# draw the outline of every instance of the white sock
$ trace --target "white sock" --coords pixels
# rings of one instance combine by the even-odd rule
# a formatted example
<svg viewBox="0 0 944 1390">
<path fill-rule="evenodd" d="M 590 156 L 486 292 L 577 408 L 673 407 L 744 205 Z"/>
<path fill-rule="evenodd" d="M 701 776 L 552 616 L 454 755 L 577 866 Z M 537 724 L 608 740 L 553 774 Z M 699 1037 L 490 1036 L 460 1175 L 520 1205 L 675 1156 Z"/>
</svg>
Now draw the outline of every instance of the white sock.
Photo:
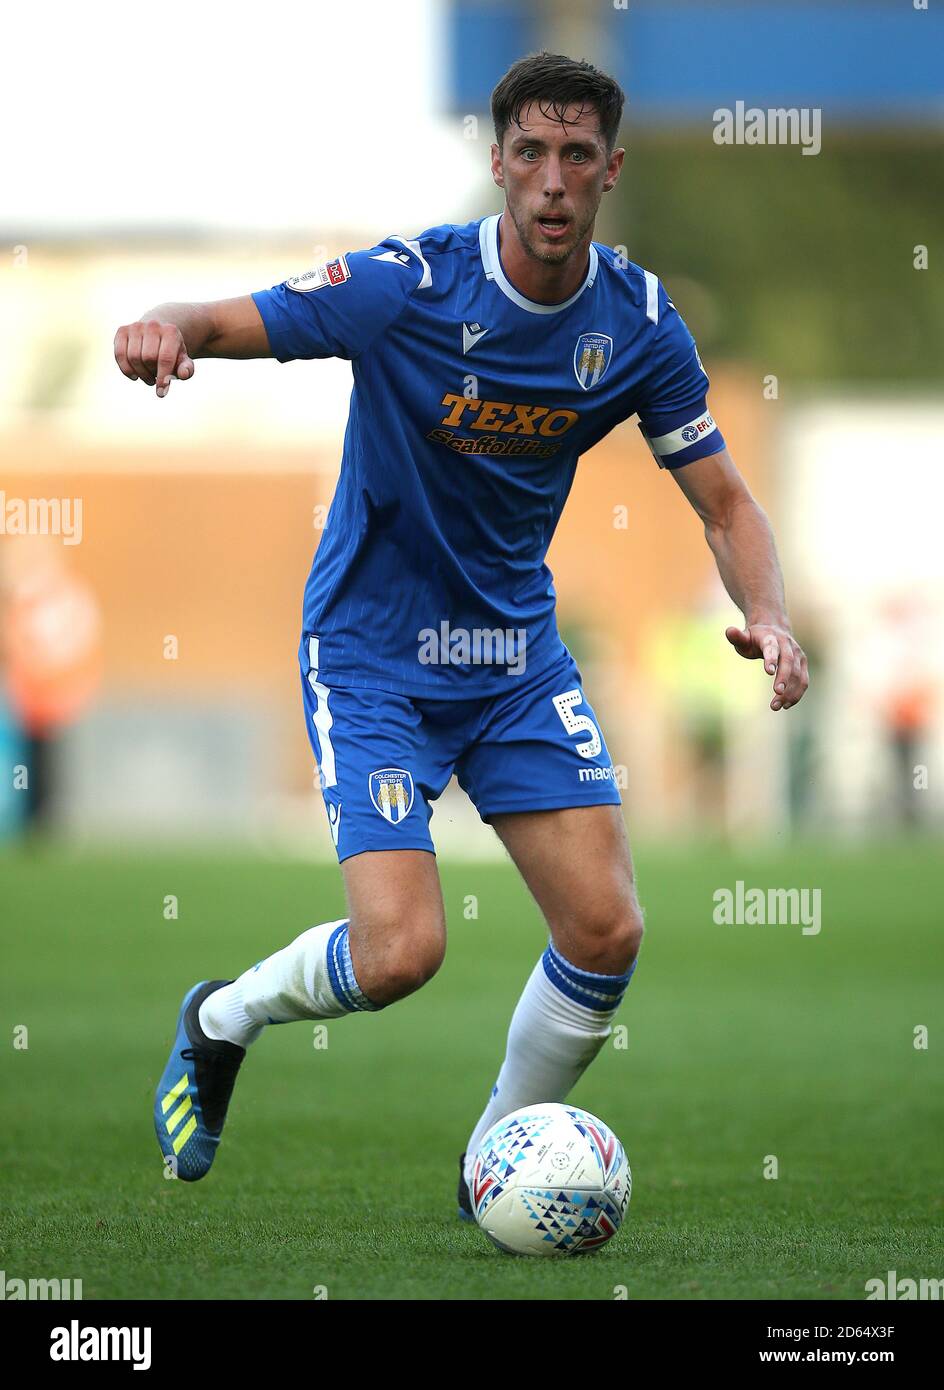
<svg viewBox="0 0 944 1390">
<path fill-rule="evenodd" d="M 210 1038 L 229 1041 L 245 1047 L 254 1041 L 265 1025 L 308 1019 L 333 1019 L 355 1011 L 374 1011 L 377 1007 L 361 992 L 354 974 L 348 939 L 348 919 L 342 919 L 310 928 L 285 947 L 208 996 L 198 1011 L 200 1026 Z"/>
<path fill-rule="evenodd" d="M 611 1023 L 633 972 L 635 962 L 624 975 L 613 976 L 584 971 L 572 965 L 550 944 L 528 980 L 511 1020 L 505 1057 L 488 1103 L 466 1146 L 465 1176 L 469 1181 L 476 1152 L 489 1129 L 503 1116 L 523 1106 L 543 1102 L 562 1102 L 611 1034 Z"/>
</svg>

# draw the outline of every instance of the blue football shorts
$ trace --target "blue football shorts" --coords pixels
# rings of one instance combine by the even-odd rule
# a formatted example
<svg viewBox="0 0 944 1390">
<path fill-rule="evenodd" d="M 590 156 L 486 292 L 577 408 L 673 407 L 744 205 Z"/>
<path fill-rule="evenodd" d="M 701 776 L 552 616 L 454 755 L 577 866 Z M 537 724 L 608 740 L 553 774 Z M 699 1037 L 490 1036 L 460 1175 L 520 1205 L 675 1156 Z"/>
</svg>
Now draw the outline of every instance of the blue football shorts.
<svg viewBox="0 0 944 1390">
<path fill-rule="evenodd" d="M 339 861 L 368 850 L 434 849 L 429 827 L 433 804 L 454 774 L 485 822 L 495 814 L 621 803 L 621 799 L 610 757 L 596 717 L 583 694 L 580 673 L 568 650 L 532 679 L 509 677 L 509 688 L 496 696 L 464 700 L 404 696 L 376 689 L 329 687 L 318 678 L 318 639 L 304 633 L 299 652 L 307 730 L 318 766 L 328 820 Z"/>
</svg>

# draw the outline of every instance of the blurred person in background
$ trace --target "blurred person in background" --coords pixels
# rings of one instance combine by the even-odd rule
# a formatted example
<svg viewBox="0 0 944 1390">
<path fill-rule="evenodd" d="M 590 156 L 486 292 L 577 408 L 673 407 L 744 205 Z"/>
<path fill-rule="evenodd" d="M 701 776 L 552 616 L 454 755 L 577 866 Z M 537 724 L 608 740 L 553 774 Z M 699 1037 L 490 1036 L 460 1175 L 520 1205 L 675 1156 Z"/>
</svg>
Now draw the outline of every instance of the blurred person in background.
<svg viewBox="0 0 944 1390">
<path fill-rule="evenodd" d="M 920 797 L 915 795 L 918 767 L 928 761 L 928 745 L 941 692 L 941 667 L 940 632 L 936 613 L 929 601 L 919 593 L 894 594 L 881 603 L 870 638 L 873 656 L 869 666 L 876 674 L 878 717 L 890 764 L 892 788 L 891 795 L 883 799 L 884 807 L 892 813 L 889 818 L 908 828 L 919 822 L 923 808 Z"/>
<path fill-rule="evenodd" d="M 25 798 L 20 825 L 31 836 L 47 828 L 55 813 L 58 739 L 63 730 L 77 721 L 93 699 L 101 678 L 101 622 L 99 605 L 90 587 L 67 568 L 60 541 L 52 536 L 28 536 L 4 541 L 2 575 L 3 599 L 0 605 L 0 644 L 4 653 L 3 679 L 8 706 L 21 732 L 25 762 L 25 776 L 20 794 Z"/>
</svg>

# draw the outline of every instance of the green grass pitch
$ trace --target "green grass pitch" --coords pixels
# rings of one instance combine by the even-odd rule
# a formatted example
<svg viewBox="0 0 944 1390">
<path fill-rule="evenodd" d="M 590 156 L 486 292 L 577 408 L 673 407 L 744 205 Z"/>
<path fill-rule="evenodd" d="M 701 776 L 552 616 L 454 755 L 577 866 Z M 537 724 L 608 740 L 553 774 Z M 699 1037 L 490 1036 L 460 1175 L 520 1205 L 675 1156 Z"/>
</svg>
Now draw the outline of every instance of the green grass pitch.
<svg viewBox="0 0 944 1390">
<path fill-rule="evenodd" d="M 150 1112 L 181 995 L 198 978 L 236 974 L 313 923 L 343 915 L 337 869 L 241 855 L 69 855 L 51 850 L 0 858 L 3 1001 L 0 1265 L 9 1277 L 82 1278 L 84 1298 L 127 1298 L 328 1299 L 614 1299 L 863 1298 L 868 1277 L 942 1276 L 940 933 L 944 864 L 925 843 L 893 843 L 846 850 L 806 846 L 767 852 L 685 847 L 636 850 L 648 928 L 643 957 L 620 1014 L 629 1046 L 607 1045 L 572 1097 L 611 1123 L 628 1148 L 635 1188 L 626 1226 L 609 1247 L 589 1258 L 541 1262 L 505 1257 L 455 1215 L 456 1158 L 491 1088 L 515 998 L 545 942 L 539 917 L 509 865 L 442 865 L 450 938 L 444 970 L 418 994 L 381 1013 L 330 1022 L 322 1049 L 309 1023 L 271 1029 L 250 1052 L 237 1086 L 223 1143 L 211 1176 L 195 1186 L 164 1179 Z M 816 937 L 789 926 L 714 926 L 712 893 L 740 878 L 750 885 L 821 887 L 823 927 Z M 179 919 L 164 920 L 164 898 L 178 898 Z M 476 921 L 462 915 L 467 894 L 479 900 Z M 913 1046 L 920 1024 L 931 1029 L 926 1051 Z M 762 1176 L 768 1154 L 779 1160 L 777 1180 Z M 28 1027 L 27 1049 L 12 1045 L 17 1026 Z"/>
</svg>

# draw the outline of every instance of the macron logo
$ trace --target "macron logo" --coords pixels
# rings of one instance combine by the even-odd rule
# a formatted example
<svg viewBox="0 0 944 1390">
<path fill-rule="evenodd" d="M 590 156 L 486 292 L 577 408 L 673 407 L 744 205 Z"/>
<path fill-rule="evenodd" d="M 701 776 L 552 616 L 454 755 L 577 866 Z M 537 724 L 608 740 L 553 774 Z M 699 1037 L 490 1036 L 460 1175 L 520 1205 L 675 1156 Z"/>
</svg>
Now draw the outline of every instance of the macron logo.
<svg viewBox="0 0 944 1390">
<path fill-rule="evenodd" d="M 482 337 L 490 331 L 488 328 L 483 328 L 479 323 L 475 322 L 468 324 L 463 321 L 463 355 L 467 355 L 471 349 Z"/>
<path fill-rule="evenodd" d="M 386 251 L 386 252 L 369 257 L 374 260 L 392 262 L 404 266 L 410 266 L 410 258 L 407 254 L 391 250 Z"/>
</svg>

